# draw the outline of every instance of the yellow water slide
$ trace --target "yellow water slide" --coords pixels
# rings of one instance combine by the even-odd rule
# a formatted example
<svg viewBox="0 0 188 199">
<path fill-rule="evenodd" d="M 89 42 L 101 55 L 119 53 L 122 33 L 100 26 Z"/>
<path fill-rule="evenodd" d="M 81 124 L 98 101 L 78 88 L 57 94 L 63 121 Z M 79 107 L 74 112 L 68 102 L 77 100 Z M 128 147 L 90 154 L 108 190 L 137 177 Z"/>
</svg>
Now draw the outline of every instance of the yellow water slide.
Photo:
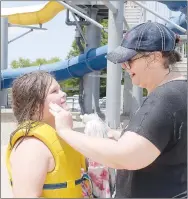
<svg viewBox="0 0 188 199">
<path fill-rule="evenodd" d="M 43 5 L 42 8 L 40 5 L 40 9 L 38 6 L 38 11 L 35 7 L 35 9 L 27 9 L 29 8 L 28 5 L 26 9 L 26 7 L 21 9 L 18 8 L 17 10 L 15 9 L 9 10 L 12 8 L 5 8 L 3 13 L 2 11 L 2 16 L 4 16 L 8 17 L 8 22 L 11 24 L 24 25 L 28 25 L 41 24 L 45 23 L 49 21 L 53 18 L 61 11 L 65 9 L 65 7 L 57 2 L 55 1 L 49 1 L 49 2 Z"/>
</svg>

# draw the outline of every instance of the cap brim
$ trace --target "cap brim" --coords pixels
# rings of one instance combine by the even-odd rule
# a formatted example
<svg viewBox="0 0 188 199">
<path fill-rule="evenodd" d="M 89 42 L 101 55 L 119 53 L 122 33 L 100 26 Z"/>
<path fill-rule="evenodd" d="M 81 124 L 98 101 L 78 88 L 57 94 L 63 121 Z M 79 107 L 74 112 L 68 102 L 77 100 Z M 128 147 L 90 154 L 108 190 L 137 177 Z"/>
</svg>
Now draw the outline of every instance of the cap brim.
<svg viewBox="0 0 188 199">
<path fill-rule="evenodd" d="M 139 53 L 134 50 L 122 47 L 123 46 L 120 46 L 118 47 L 114 50 L 112 52 L 108 53 L 106 57 L 107 59 L 108 60 L 114 63 L 114 64 L 118 63 L 122 63 L 128 61 L 132 58 L 137 54 Z"/>
</svg>

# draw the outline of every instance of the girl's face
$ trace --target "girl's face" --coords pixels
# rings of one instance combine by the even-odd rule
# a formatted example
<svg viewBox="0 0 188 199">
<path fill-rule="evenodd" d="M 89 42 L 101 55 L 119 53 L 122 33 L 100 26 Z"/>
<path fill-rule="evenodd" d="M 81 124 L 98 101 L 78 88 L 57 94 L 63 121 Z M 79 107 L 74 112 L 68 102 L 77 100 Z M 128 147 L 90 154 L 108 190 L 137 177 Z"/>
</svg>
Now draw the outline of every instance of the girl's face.
<svg viewBox="0 0 188 199">
<path fill-rule="evenodd" d="M 46 97 L 44 104 L 44 108 L 43 117 L 44 122 L 47 121 L 52 120 L 54 118 L 49 111 L 49 104 L 50 102 L 55 103 L 62 107 L 63 109 L 68 110 L 69 110 L 69 108 L 66 102 L 66 93 L 61 90 L 60 86 L 56 80 L 54 78 L 51 85 L 52 86 L 50 86 L 47 94 Z"/>
</svg>

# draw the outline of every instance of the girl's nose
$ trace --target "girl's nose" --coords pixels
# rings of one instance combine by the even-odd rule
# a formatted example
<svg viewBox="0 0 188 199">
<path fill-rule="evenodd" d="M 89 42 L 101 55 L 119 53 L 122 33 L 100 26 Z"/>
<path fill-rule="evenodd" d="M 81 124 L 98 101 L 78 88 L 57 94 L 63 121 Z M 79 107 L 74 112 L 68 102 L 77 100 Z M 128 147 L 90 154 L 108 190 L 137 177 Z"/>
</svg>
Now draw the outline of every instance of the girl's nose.
<svg viewBox="0 0 188 199">
<path fill-rule="evenodd" d="M 61 97 L 62 97 L 66 99 L 67 95 L 65 92 L 61 91 Z"/>
</svg>

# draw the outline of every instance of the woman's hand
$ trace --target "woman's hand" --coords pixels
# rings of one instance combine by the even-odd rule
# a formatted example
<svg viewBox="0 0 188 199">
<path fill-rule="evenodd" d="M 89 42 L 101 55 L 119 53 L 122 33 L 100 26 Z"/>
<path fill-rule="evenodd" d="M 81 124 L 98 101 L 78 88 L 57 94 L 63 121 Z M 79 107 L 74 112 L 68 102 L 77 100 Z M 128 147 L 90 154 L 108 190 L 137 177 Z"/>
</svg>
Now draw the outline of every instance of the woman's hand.
<svg viewBox="0 0 188 199">
<path fill-rule="evenodd" d="M 69 130 L 73 128 L 73 121 L 71 112 L 68 111 L 63 109 L 63 108 L 58 105 L 54 103 L 50 103 L 49 106 L 49 110 L 51 114 L 55 117 L 55 123 L 56 129 L 58 132 L 59 133 L 61 131 L 66 129 Z"/>
</svg>

